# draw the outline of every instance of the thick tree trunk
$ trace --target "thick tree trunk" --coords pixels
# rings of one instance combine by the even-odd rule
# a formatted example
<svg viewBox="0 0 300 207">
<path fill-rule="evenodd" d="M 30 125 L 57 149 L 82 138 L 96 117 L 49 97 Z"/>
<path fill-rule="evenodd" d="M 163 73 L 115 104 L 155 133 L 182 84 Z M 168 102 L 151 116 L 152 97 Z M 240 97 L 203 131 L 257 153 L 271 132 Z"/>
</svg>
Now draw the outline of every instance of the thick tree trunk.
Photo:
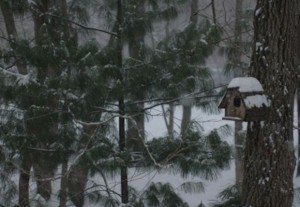
<svg viewBox="0 0 300 207">
<path fill-rule="evenodd" d="M 296 125 L 298 133 L 298 162 L 296 176 L 299 177 L 300 175 L 300 73 L 298 72 L 297 76 L 298 80 L 298 84 L 297 93 L 296 98 L 297 96 L 297 107 L 298 115 L 297 113 L 298 118 L 298 122 Z M 298 27 L 297 32 L 297 43 L 295 67 L 298 69 L 299 72 L 300 66 L 300 27 Z M 300 16 L 298 17 L 299 21 L 300 21 Z"/>
<path fill-rule="evenodd" d="M 13 47 L 16 63 L 17 68 L 19 73 L 24 75 L 27 74 L 27 67 L 26 62 L 22 56 L 15 50 L 14 45 L 18 40 L 18 34 L 16 29 L 14 17 L 11 5 L 8 1 L 2 0 L 0 0 L 0 5 L 7 33 L 8 38 L 10 42 L 10 45 L 13 46 Z M 29 206 L 29 188 L 30 172 L 32 164 L 31 156 L 30 155 L 27 150 L 23 150 L 21 157 L 21 166 L 19 178 L 19 204 L 21 207 L 25 207 Z"/>
<path fill-rule="evenodd" d="M 183 105 L 183 112 L 181 124 L 181 137 L 184 139 L 187 134 L 189 126 L 191 121 L 191 117 L 192 107 L 191 105 Z"/>
<path fill-rule="evenodd" d="M 50 198 L 52 193 L 52 189 L 51 182 L 54 175 L 54 169 L 53 164 L 49 164 L 49 154 L 48 152 L 42 153 L 44 152 L 32 152 L 33 158 L 33 167 L 34 175 L 36 179 L 37 187 L 37 193 L 40 194 L 47 202 Z M 44 145 L 40 148 L 46 148 Z"/>
<path fill-rule="evenodd" d="M 13 46 L 14 53 L 15 57 L 16 64 L 19 73 L 24 75 L 27 74 L 27 66 L 26 61 L 23 56 L 21 56 L 19 52 L 16 49 L 14 44 L 16 44 L 19 39 L 18 36 L 17 30 L 15 24 L 13 13 L 12 9 L 9 2 L 4 0 L 0 0 L 0 4 L 2 13 L 4 20 L 9 41 L 10 41 L 10 45 Z"/>
<path fill-rule="evenodd" d="M 143 110 L 144 108 L 144 103 L 137 103 L 139 104 L 134 104 L 133 109 L 134 113 L 129 113 L 134 121 L 128 119 L 128 147 L 132 150 L 137 150 L 141 147 L 141 142 L 144 142 L 145 132 L 145 114 Z M 128 43 L 129 53 L 130 57 L 138 61 L 144 61 L 145 53 L 145 28 L 139 28 L 134 31 L 131 31 L 129 36 Z M 136 1 L 136 19 L 143 19 L 145 14 L 145 0 Z M 134 93 L 131 98 L 133 101 L 140 100 L 144 100 L 144 91 L 141 90 Z M 129 76 L 130 74 L 132 72 L 129 72 Z M 140 73 L 139 71 L 136 72 Z M 144 21 L 140 20 L 138 21 Z"/>
<path fill-rule="evenodd" d="M 68 158 L 66 155 L 63 159 L 61 173 L 61 178 L 59 194 L 59 207 L 66 207 L 67 197 L 67 182 L 68 164 Z"/>
<path fill-rule="evenodd" d="M 192 104 L 188 103 L 184 103 L 183 105 L 182 112 L 183 110 L 181 125 L 181 137 L 184 138 L 185 138 L 186 134 L 188 130 L 188 128 L 190 124 L 191 120 Z M 190 22 L 190 23 L 195 24 L 197 24 L 198 20 L 198 0 L 192 0 L 191 5 Z"/>
<path fill-rule="evenodd" d="M 293 198 L 293 174 L 295 166 L 295 160 L 292 137 L 290 128 L 292 127 L 291 116 L 291 105 L 297 85 L 296 72 L 294 65 L 295 43 L 297 31 L 298 15 L 298 0 L 276 0 L 270 1 L 258 0 L 254 20 L 254 36 L 255 46 L 252 56 L 252 63 L 250 67 L 250 75 L 255 77 L 260 80 L 270 101 L 269 111 L 265 122 L 250 122 L 248 125 L 245 152 L 242 207 L 288 207 L 292 206 Z"/>
<path fill-rule="evenodd" d="M 50 13 L 55 9 L 60 14 L 65 17 L 67 16 L 67 9 L 66 0 L 57 1 L 53 0 L 49 0 L 47 1 L 42 1 L 38 2 L 32 6 L 32 13 L 34 25 L 35 42 L 38 47 L 42 48 L 46 45 L 55 45 L 62 40 L 68 40 L 69 34 L 69 30 L 68 23 L 60 19 L 50 17 L 52 18 L 50 22 L 48 12 Z M 52 190 L 51 184 L 54 173 L 53 173 L 60 161 L 61 160 L 49 160 L 53 152 L 49 152 L 45 151 L 35 151 L 31 152 L 33 156 L 33 164 L 34 174 L 37 181 L 37 191 L 44 199 L 49 200 Z M 52 141 L 58 136 L 59 120 L 57 117 L 50 120 L 39 120 L 33 124 L 35 128 L 41 124 L 50 121 L 49 125 L 53 125 L 43 129 L 39 128 L 34 131 L 28 130 L 34 136 L 39 137 L 38 141 L 34 144 L 42 149 L 46 149 L 56 141 Z M 50 80 L 58 76 L 59 72 L 59 68 L 54 61 L 50 59 L 54 57 L 49 57 L 49 61 L 42 61 L 38 67 L 37 79 L 42 85 L 46 79 Z M 32 104 L 42 107 L 48 107 L 51 115 L 53 111 L 57 111 L 58 103 L 57 97 L 49 97 L 49 98 L 47 103 L 41 102 L 38 99 L 32 100 Z M 53 139 L 46 138 L 44 138 L 50 135 Z M 48 43 L 50 39 L 52 43 Z"/>
<path fill-rule="evenodd" d="M 29 153 L 26 149 L 22 155 L 22 160 L 20 172 L 19 181 L 19 201 L 18 203 L 20 207 L 29 207 L 30 202 L 29 197 L 29 190 L 30 172 L 32 164 L 30 153 Z"/>
<path fill-rule="evenodd" d="M 68 176 L 67 184 L 68 188 L 68 194 L 70 199 L 76 207 L 83 207 L 84 203 L 86 185 L 88 178 L 88 173 L 89 171 L 86 160 L 79 160 L 78 162 L 71 166 L 67 174 Z"/>
<path fill-rule="evenodd" d="M 128 121 L 128 125 L 127 138 L 128 136 L 127 145 L 128 149 L 135 151 L 139 150 L 141 145 L 141 142 L 144 142 L 145 134 L 145 115 L 143 111 L 144 107 L 144 106 L 143 102 L 142 104 L 135 104 L 134 108 L 137 111 L 130 114 L 132 119 L 129 119 Z"/>
<path fill-rule="evenodd" d="M 76 163 L 72 164 L 69 170 L 66 174 L 64 171 L 62 175 L 64 179 L 65 179 L 67 175 L 67 183 L 68 195 L 70 199 L 74 204 L 77 207 L 82 207 L 84 204 L 86 189 L 86 184 L 88 180 L 89 167 L 89 163 L 84 156 L 81 156 L 76 159 Z M 98 129 L 96 125 L 92 126 L 86 125 L 83 126 L 83 131 L 82 136 L 80 140 L 80 145 L 85 147 L 83 148 L 88 149 L 89 149 L 93 146 L 93 142 L 95 134 Z M 66 162 L 62 167 L 66 168 L 67 163 Z M 61 183 L 64 184 L 65 180 L 62 180 Z M 63 187 L 65 186 L 61 186 L 61 188 Z M 63 161 L 65 162 L 68 160 Z"/>
</svg>

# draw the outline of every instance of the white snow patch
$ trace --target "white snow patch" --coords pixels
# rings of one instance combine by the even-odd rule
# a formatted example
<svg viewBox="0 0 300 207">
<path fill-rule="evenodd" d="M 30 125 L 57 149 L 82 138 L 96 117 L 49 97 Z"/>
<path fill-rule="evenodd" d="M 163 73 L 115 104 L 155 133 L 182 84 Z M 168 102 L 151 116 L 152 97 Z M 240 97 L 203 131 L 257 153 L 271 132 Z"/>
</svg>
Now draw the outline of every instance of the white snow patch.
<svg viewBox="0 0 300 207">
<path fill-rule="evenodd" d="M 257 51 L 262 47 L 262 43 L 260 42 L 256 42 L 256 51 Z"/>
<path fill-rule="evenodd" d="M 239 91 L 242 92 L 262 92 L 264 91 L 262 86 L 261 84 L 256 78 L 252 77 L 239 77 L 231 80 L 231 81 L 228 85 L 228 89 L 233 88 L 239 88 Z"/>
<path fill-rule="evenodd" d="M 268 107 L 269 105 L 269 101 L 268 101 L 266 96 L 264 95 L 253 95 L 251 96 L 247 96 L 244 100 L 246 107 L 249 108 L 257 107 L 258 108 L 263 107 L 264 105 Z"/>
<path fill-rule="evenodd" d="M 260 13 L 261 12 L 261 8 L 258 8 L 255 12 L 255 16 L 258 16 Z"/>
</svg>

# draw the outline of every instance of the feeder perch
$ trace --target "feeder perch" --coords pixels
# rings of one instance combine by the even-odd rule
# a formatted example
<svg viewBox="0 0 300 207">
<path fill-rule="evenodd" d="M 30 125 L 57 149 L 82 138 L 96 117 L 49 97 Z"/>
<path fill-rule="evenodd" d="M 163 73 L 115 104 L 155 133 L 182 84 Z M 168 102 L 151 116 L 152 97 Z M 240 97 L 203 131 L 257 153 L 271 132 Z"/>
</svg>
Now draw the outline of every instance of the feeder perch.
<svg viewBox="0 0 300 207">
<path fill-rule="evenodd" d="M 239 77 L 231 80 L 227 88 L 227 90 L 218 107 L 225 109 L 225 117 L 223 117 L 224 120 L 245 121 L 260 121 L 265 120 L 269 105 L 269 102 L 261 84 L 256 78 L 250 77 Z"/>
</svg>

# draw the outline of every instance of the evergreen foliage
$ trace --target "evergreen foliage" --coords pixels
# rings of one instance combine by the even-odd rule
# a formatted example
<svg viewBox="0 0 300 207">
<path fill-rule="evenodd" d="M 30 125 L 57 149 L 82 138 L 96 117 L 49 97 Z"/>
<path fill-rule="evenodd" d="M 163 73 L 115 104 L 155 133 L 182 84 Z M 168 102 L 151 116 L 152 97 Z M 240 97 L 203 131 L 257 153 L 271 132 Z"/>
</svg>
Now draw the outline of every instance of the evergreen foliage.
<svg viewBox="0 0 300 207">
<path fill-rule="evenodd" d="M 228 187 L 220 193 L 219 194 L 219 198 L 221 198 L 221 201 L 213 204 L 213 207 L 237 207 L 241 206 L 241 193 L 239 187 L 235 185 Z"/>
<path fill-rule="evenodd" d="M 160 41 L 154 49 L 145 44 L 140 46 L 138 56 L 125 58 L 121 69 L 116 56 L 117 48 L 115 40 L 112 36 L 107 45 L 100 45 L 95 38 L 82 43 L 78 39 L 83 28 L 73 26 L 72 21 L 88 26 L 91 6 L 101 9 L 111 25 L 115 25 L 113 17 L 116 5 L 111 1 L 106 1 L 99 6 L 96 1 L 91 0 L 79 1 L 75 0 L 69 1 L 66 11 L 51 1 L 38 1 L 12 0 L 14 15 L 31 14 L 34 27 L 34 35 L 33 40 L 16 41 L 9 44 L 10 48 L 1 50 L 0 57 L 0 92 L 1 96 L 0 151 L 0 179 L 1 183 L 0 198 L 3 194 L 4 199 L 0 201 L 0 205 L 9 206 L 17 190 L 16 184 L 9 180 L 12 175 L 23 171 L 22 166 L 29 157 L 37 184 L 48 181 L 47 185 L 50 189 L 37 187 L 35 197 L 46 203 L 52 195 L 51 180 L 60 165 L 66 161 L 69 166 L 67 174 L 61 177 L 67 177 L 68 198 L 77 206 L 83 206 L 85 200 L 105 206 L 121 206 L 118 193 L 109 188 L 106 180 L 117 175 L 120 168 L 134 166 L 131 149 L 119 151 L 114 118 L 119 114 L 116 105 L 120 93 L 125 94 L 125 115 L 146 114 L 144 107 L 136 108 L 137 102 L 147 102 L 159 105 L 167 101 L 179 102 L 186 94 L 196 94 L 191 96 L 200 107 L 209 108 L 215 100 L 201 98 L 208 96 L 215 96 L 214 85 L 208 68 L 204 66 L 206 58 L 213 53 L 215 42 L 220 41 L 221 29 L 205 20 L 200 25 L 190 24 L 181 31 L 177 31 Z M 145 168 L 162 167 L 171 172 L 179 173 L 184 177 L 191 176 L 201 176 L 206 179 L 215 179 L 219 171 L 229 166 L 230 148 L 222 138 L 231 132 L 227 126 L 204 135 L 200 126 L 194 121 L 189 126 L 184 140 L 165 137 L 157 138 L 147 142 L 143 142 L 138 151 L 142 153 L 142 162 Z M 152 31 L 154 22 L 174 19 L 180 14 L 176 5 L 183 5 L 186 1 L 168 1 L 160 2 L 151 0 L 143 17 L 136 16 L 136 1 L 124 1 L 124 23 L 123 27 L 124 45 L 131 43 L 138 34 L 145 35 Z M 130 188 L 130 206 L 187 207 L 187 203 L 177 194 L 177 190 L 170 183 L 152 183 L 142 192 Z M 187 193 L 204 192 L 203 182 L 185 182 L 178 188 Z M 18 55 L 25 58 L 28 74 L 19 74 L 14 66 L 16 59 L 16 50 Z M 105 184 L 94 183 L 89 187 L 88 179 L 97 176 L 101 178 Z M 120 70 L 125 81 L 124 86 L 120 84 Z M 142 96 L 143 100 L 135 99 Z M 162 101 L 151 101 L 155 99 Z"/>
<path fill-rule="evenodd" d="M 164 138 L 154 139 L 150 142 L 147 143 L 151 154 L 157 162 L 170 165 L 170 170 L 176 172 L 180 172 L 181 175 L 185 177 L 189 175 L 196 176 L 201 176 L 206 179 L 215 179 L 217 176 L 220 169 L 223 169 L 228 166 L 230 158 L 230 148 L 228 144 L 222 140 L 218 131 L 212 131 L 208 136 L 204 136 L 199 129 L 191 128 L 185 140 L 176 139 L 172 140 Z M 151 160 L 147 161 L 151 163 Z"/>
<path fill-rule="evenodd" d="M 204 21 L 201 25 L 189 24 L 182 32 L 174 33 L 158 44 L 157 48 L 153 57 L 153 62 L 158 65 L 154 66 L 160 68 L 160 73 L 156 85 L 161 87 L 157 89 L 164 89 L 165 94 L 159 94 L 164 97 L 177 97 L 184 94 L 193 92 L 199 88 L 204 91 L 206 89 L 213 87 L 208 68 L 202 66 L 205 62 L 206 58 L 213 52 L 213 45 L 220 37 L 219 29 L 214 25 L 210 25 L 209 21 Z"/>
</svg>

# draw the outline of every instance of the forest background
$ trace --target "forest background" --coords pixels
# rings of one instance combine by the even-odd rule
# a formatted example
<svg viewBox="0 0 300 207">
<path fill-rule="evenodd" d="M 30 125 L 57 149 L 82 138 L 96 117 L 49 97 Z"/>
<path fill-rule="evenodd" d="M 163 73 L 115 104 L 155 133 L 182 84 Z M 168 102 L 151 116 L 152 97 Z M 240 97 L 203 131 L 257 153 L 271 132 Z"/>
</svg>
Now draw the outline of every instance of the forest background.
<svg viewBox="0 0 300 207">
<path fill-rule="evenodd" d="M 177 192 L 195 193 L 199 200 L 198 206 L 209 205 L 201 203 L 201 194 L 205 189 L 202 180 L 216 180 L 221 171 L 228 168 L 234 157 L 236 177 L 236 184 L 224 190 L 215 206 L 232 206 L 239 203 L 239 193 L 242 176 L 242 150 L 244 134 L 241 122 L 236 122 L 234 128 L 225 124 L 208 132 L 203 129 L 202 123 L 192 119 L 192 113 L 204 114 L 205 121 L 210 121 L 213 113 L 219 113 L 217 106 L 229 80 L 237 76 L 246 76 L 252 48 L 253 28 L 252 23 L 256 1 L 246 0 L 181 0 L 173 1 L 139 0 L 113 1 L 79 0 L 0 0 L 1 12 L 0 30 L 1 34 L 0 73 L 1 112 L 0 197 L 1 206 L 89 206 L 93 204 L 100 206 L 153 206 L 189 206 L 188 201 Z M 128 185 L 129 180 L 141 179 L 140 174 L 150 175 L 154 172 L 171 174 L 184 178 L 202 178 L 183 182 L 179 187 L 166 182 L 150 182 L 140 189 Z M 160 115 L 167 131 L 155 137 L 156 132 L 145 128 L 146 122 Z M 227 141 L 229 136 L 235 138 L 232 147 Z M 117 187 L 109 183 L 113 180 Z M 182 111 L 181 117 L 175 114 Z"/>
</svg>

